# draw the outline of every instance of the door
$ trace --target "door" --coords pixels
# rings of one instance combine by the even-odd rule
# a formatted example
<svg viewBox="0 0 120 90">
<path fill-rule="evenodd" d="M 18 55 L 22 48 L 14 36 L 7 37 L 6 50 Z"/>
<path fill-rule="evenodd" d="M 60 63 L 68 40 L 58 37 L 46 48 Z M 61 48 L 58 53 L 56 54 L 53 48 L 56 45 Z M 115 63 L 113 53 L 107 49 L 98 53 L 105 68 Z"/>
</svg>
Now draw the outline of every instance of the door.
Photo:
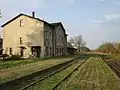
<svg viewBox="0 0 120 90">
<path fill-rule="evenodd" d="M 38 57 L 40 57 L 41 47 L 39 46 L 33 46 L 31 47 L 31 51 L 33 55 L 33 56 Z"/>
<path fill-rule="evenodd" d="M 24 55 L 24 48 L 20 48 L 20 56 L 23 57 Z"/>
</svg>

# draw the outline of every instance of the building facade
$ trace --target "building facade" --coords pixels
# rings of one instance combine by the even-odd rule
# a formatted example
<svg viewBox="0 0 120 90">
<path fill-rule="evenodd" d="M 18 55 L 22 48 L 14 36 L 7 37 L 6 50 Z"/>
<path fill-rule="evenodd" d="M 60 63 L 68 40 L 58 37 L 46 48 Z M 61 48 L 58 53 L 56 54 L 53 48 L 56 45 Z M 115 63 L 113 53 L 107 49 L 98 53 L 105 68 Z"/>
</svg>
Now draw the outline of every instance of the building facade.
<svg viewBox="0 0 120 90">
<path fill-rule="evenodd" d="M 67 41 L 67 37 L 66 32 L 61 22 L 55 23 L 49 23 L 45 21 L 35 17 L 35 13 L 32 13 L 32 16 L 31 16 L 24 14 L 20 14 L 12 19 L 1 26 L 3 29 L 3 52 L 4 54 L 13 55 L 20 55 L 22 57 L 27 58 L 31 56 L 40 57 L 46 57 L 62 55 L 66 55 L 67 49 L 66 51 Z"/>
</svg>

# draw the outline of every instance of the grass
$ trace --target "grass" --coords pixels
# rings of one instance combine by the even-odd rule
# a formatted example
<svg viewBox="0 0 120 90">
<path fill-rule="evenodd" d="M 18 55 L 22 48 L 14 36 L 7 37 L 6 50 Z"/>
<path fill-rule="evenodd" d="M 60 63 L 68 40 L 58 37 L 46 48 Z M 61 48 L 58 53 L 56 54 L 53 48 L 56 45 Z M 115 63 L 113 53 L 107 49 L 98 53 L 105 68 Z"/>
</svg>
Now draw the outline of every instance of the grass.
<svg viewBox="0 0 120 90">
<path fill-rule="evenodd" d="M 75 56 L 68 56 L 70 55 L 66 56 L 58 56 L 45 58 L 43 59 L 37 58 L 33 60 L 12 60 L 4 61 L 0 61 L 0 69 L 10 68 L 14 67 L 28 64 L 33 63 L 37 61 L 41 61 L 45 60 L 56 59 L 60 60 L 65 58 L 69 58 L 72 57 L 71 58 Z"/>
<path fill-rule="evenodd" d="M 120 61 L 120 54 L 113 54 L 108 57 L 113 60 Z"/>
<path fill-rule="evenodd" d="M 45 60 L 43 60 L 32 63 L 22 65 L 9 68 L 0 69 L 0 84 L 3 83 L 13 80 L 17 78 L 23 77 L 23 76 L 31 74 L 42 70 L 46 68 L 48 68 L 54 66 L 58 64 L 63 63 L 67 61 L 71 60 L 75 57 L 70 58 L 72 57 L 69 57 L 65 58 L 60 58 Z"/>
<path fill-rule="evenodd" d="M 92 89 L 97 90 L 120 90 L 120 79 L 118 77 L 109 67 L 101 58 L 97 57 L 91 57 L 85 64 L 80 67 L 77 71 L 73 73 L 74 74 L 70 76 L 69 79 L 68 79 L 62 83 L 60 85 L 57 89 L 58 90 L 94 90 Z"/>
<path fill-rule="evenodd" d="M 57 73 L 49 77 L 42 81 L 37 83 L 33 86 L 30 87 L 26 90 L 53 90 L 51 89 L 55 87 L 53 86 L 55 86 L 62 80 L 67 76 L 76 68 L 84 61 L 82 60 L 80 61 L 78 62 L 80 63 L 76 63 L 68 67 L 60 72 Z"/>
<path fill-rule="evenodd" d="M 12 67 L 19 66 L 32 63 L 36 62 L 38 60 L 20 60 L 16 61 L 12 61 L 0 62 L 0 69 L 11 68 Z"/>
</svg>

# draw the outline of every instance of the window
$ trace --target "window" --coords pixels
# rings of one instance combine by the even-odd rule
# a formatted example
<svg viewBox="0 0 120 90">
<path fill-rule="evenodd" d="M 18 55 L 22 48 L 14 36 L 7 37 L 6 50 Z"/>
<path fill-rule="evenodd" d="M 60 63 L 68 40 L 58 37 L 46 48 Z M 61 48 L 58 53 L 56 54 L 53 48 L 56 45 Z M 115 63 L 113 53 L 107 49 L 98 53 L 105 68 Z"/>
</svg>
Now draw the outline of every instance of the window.
<svg viewBox="0 0 120 90">
<path fill-rule="evenodd" d="M 45 37 L 47 41 L 48 39 L 48 31 L 45 31 Z"/>
<path fill-rule="evenodd" d="M 12 48 L 10 48 L 10 55 L 12 55 Z"/>
<path fill-rule="evenodd" d="M 46 47 L 46 57 L 48 54 L 48 47 Z"/>
<path fill-rule="evenodd" d="M 20 21 L 20 26 L 21 28 L 24 24 L 24 20 L 22 18 Z"/>
<path fill-rule="evenodd" d="M 59 53 L 60 51 L 60 56 L 61 54 L 61 47 Z"/>
<path fill-rule="evenodd" d="M 52 40 L 52 32 L 50 32 L 50 40 Z"/>
<path fill-rule="evenodd" d="M 58 48 L 56 48 L 56 53 L 58 56 Z"/>
<path fill-rule="evenodd" d="M 64 48 L 62 48 L 62 55 L 64 55 Z"/>
<path fill-rule="evenodd" d="M 52 48 L 50 46 L 50 55 L 52 55 Z"/>
<path fill-rule="evenodd" d="M 24 44 L 23 43 L 23 37 L 20 37 L 20 45 Z"/>
<path fill-rule="evenodd" d="M 31 49 L 32 54 L 34 54 L 35 50 L 34 46 L 33 48 L 32 46 Z"/>
<path fill-rule="evenodd" d="M 61 37 L 59 35 L 59 41 L 61 44 Z"/>
</svg>

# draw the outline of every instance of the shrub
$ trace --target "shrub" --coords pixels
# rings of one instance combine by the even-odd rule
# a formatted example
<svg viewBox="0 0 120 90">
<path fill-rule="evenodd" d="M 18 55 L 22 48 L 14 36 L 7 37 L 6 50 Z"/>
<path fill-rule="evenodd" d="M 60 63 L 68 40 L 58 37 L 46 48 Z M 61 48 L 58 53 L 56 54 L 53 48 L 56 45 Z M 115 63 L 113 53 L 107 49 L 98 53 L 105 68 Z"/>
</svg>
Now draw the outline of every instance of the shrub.
<svg viewBox="0 0 120 90">
<path fill-rule="evenodd" d="M 2 54 L 2 57 L 8 57 L 10 55 L 6 54 Z"/>
<path fill-rule="evenodd" d="M 21 60 L 22 59 L 21 56 L 17 55 L 13 55 L 10 57 L 6 59 L 9 60 Z"/>
<path fill-rule="evenodd" d="M 7 54 L 2 54 L 0 57 L 4 58 L 2 59 L 4 60 L 10 56 Z"/>
</svg>

